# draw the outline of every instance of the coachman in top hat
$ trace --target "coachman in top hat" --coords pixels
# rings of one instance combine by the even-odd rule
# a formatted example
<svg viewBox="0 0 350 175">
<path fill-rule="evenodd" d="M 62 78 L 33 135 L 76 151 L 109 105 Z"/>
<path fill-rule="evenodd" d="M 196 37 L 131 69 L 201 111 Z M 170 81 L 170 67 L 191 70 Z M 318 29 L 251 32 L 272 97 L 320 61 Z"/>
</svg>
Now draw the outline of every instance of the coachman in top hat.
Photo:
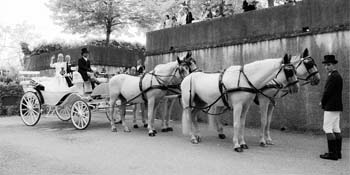
<svg viewBox="0 0 350 175">
<path fill-rule="evenodd" d="M 88 60 L 89 56 L 89 50 L 88 52 L 87 48 L 82 48 L 81 53 L 82 57 L 78 60 L 78 71 L 81 75 L 84 81 L 86 81 L 90 80 L 92 85 L 92 89 L 93 88 L 96 86 L 93 84 L 100 84 L 99 82 L 94 75 L 94 71 L 91 68 L 90 61 Z"/>
<path fill-rule="evenodd" d="M 336 60 L 334 55 L 325 55 L 324 58 L 323 64 L 328 73 L 328 77 L 325 86 L 324 91 L 321 102 L 322 109 L 324 110 L 324 116 L 323 129 L 326 134 L 327 138 L 328 146 L 328 152 L 319 156 L 323 159 L 336 160 L 341 159 L 342 138 L 339 123 L 340 119 L 340 115 L 343 109 L 342 99 L 342 95 L 343 81 L 341 76 L 335 68 L 335 64 L 339 62 Z"/>
</svg>

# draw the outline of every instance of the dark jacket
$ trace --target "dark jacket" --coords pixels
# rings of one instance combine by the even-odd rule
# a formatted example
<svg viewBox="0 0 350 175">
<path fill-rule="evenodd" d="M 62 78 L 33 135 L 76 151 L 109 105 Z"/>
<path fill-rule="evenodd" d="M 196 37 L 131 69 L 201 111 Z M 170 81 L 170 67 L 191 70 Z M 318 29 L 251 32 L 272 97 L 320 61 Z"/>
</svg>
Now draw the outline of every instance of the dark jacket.
<svg viewBox="0 0 350 175">
<path fill-rule="evenodd" d="M 85 60 L 83 57 L 79 59 L 78 62 L 78 71 L 81 75 L 84 81 L 88 81 L 89 79 L 87 72 L 93 72 L 90 65 L 90 61 L 89 60 L 85 61 Z"/>
<path fill-rule="evenodd" d="M 186 14 L 186 24 L 188 24 L 192 23 L 193 19 L 194 20 L 191 12 L 188 12 L 187 16 Z"/>
<path fill-rule="evenodd" d="M 139 75 L 143 74 L 145 70 L 145 66 L 144 65 L 141 65 L 137 66 L 137 75 Z"/>
<path fill-rule="evenodd" d="M 343 109 L 342 98 L 342 94 L 343 82 L 342 78 L 338 72 L 338 71 L 335 70 L 328 76 L 325 87 L 321 102 L 322 106 L 322 110 L 323 109 L 326 111 L 342 111 Z"/>
<path fill-rule="evenodd" d="M 66 69 L 68 74 L 69 74 L 73 72 L 71 68 L 72 66 L 72 65 L 67 63 L 67 69 Z"/>
</svg>

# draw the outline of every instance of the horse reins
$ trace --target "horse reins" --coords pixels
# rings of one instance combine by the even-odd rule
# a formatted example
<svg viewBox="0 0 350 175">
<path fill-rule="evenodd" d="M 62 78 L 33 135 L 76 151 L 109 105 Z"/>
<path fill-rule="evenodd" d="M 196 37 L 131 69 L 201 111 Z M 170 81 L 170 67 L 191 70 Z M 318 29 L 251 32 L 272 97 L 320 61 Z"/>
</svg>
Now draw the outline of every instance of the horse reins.
<svg viewBox="0 0 350 175">
<path fill-rule="evenodd" d="M 298 80 L 306 81 L 300 85 L 303 86 L 309 83 L 310 83 L 309 79 L 318 73 L 319 73 L 318 71 L 312 72 L 310 74 L 310 68 L 311 70 L 314 66 L 318 67 L 317 66 L 314 62 L 314 61 L 311 56 L 309 56 L 301 58 L 299 62 L 295 68 L 296 69 L 301 66 L 302 62 L 304 64 L 306 69 L 308 73 L 308 75 L 306 78 L 302 78 L 298 77 Z M 284 88 L 286 88 L 297 83 L 296 81 L 286 85 L 285 87 L 281 86 L 278 82 L 273 79 L 274 83 L 277 83 L 275 84 L 269 84 L 261 88 L 262 91 L 273 88 L 278 90 L 276 92 L 273 96 L 273 98 L 276 98 L 277 94 Z M 304 62 L 305 59 L 309 59 L 307 58 L 311 59 L 310 64 Z M 281 98 L 287 95 L 288 93 L 289 92 L 285 92 L 284 94 L 280 96 Z"/>
<path fill-rule="evenodd" d="M 149 73 L 144 73 L 141 77 L 139 83 L 139 88 L 141 92 L 139 96 L 141 95 L 145 103 L 147 103 L 146 93 L 150 90 L 155 89 L 157 89 L 169 91 L 173 93 L 177 94 L 179 93 L 175 90 L 180 90 L 180 84 L 170 84 L 176 75 L 177 71 L 181 77 L 181 79 L 184 79 L 184 77 L 182 73 L 180 71 L 180 66 L 184 66 L 181 64 L 183 64 L 189 68 L 189 71 L 190 73 L 197 70 L 198 68 L 197 66 L 195 70 L 191 70 L 191 61 L 196 62 L 191 58 L 187 61 L 185 61 L 176 67 L 175 72 L 174 70 L 173 74 L 164 76 L 165 75 L 158 75 L 154 73 L 154 70 L 150 71 Z M 149 74 L 156 79 L 159 84 L 160 85 L 152 85 L 152 82 L 153 78 L 151 78 L 151 86 L 150 86 L 144 90 L 142 85 L 143 79 L 144 78 L 146 74 Z M 165 81 L 160 78 L 161 77 L 172 77 L 169 81 Z M 137 98 L 133 98 L 133 100 L 135 99 Z"/>
<path fill-rule="evenodd" d="M 301 64 L 302 63 L 303 63 L 306 69 L 309 74 L 306 78 L 302 78 L 298 77 L 299 80 L 305 81 L 306 82 L 300 85 L 303 86 L 311 82 L 310 81 L 309 79 L 318 73 L 319 73 L 319 71 L 311 72 L 310 74 L 310 68 L 311 70 L 314 66 L 317 67 L 317 64 L 316 66 L 315 62 L 311 56 L 306 56 L 308 57 L 304 57 L 300 59 L 300 61 L 296 67 L 296 70 Z M 310 61 L 309 61 L 311 64 L 303 62 L 306 60 L 304 59 L 310 59 Z"/>
<path fill-rule="evenodd" d="M 189 106 L 190 108 L 202 110 L 205 113 L 212 115 L 220 115 L 227 111 L 228 110 L 232 110 L 231 106 L 229 105 L 228 98 L 228 93 L 232 93 L 236 92 L 241 91 L 252 93 L 257 93 L 261 94 L 270 100 L 273 105 L 275 105 L 275 101 L 274 98 L 267 95 L 263 93 L 262 89 L 257 89 L 249 79 L 245 73 L 244 70 L 244 65 L 242 65 L 240 70 L 239 73 L 237 85 L 237 88 L 227 89 L 222 81 L 223 76 L 226 70 L 226 69 L 220 73 L 218 86 L 219 86 L 220 95 L 214 102 L 209 105 L 202 107 L 192 106 L 192 100 L 191 96 L 192 92 L 192 78 L 191 76 L 190 85 L 190 91 Z M 226 107 L 222 112 L 213 114 L 208 112 L 213 105 L 217 103 L 220 99 L 222 100 L 225 107 Z M 242 73 L 250 87 L 240 87 L 240 78 Z M 291 66 L 295 67 L 291 64 L 283 64 L 276 75 L 276 78 L 280 72 L 287 66 Z M 298 83 L 298 81 L 293 81 L 295 82 L 289 83 L 290 85 Z"/>
</svg>

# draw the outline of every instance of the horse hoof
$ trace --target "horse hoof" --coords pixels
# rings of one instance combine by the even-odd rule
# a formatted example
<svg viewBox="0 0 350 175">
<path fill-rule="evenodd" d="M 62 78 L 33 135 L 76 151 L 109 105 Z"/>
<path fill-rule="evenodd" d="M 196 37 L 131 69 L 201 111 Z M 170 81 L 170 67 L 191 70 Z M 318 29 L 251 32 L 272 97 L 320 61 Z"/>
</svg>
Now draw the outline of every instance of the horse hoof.
<svg viewBox="0 0 350 175">
<path fill-rule="evenodd" d="M 167 131 L 172 132 L 173 130 L 173 128 L 172 127 L 168 127 L 167 130 Z"/>
<path fill-rule="evenodd" d="M 260 146 L 262 147 L 266 147 L 267 146 L 266 143 L 260 142 Z"/>
<path fill-rule="evenodd" d="M 124 129 L 124 132 L 132 132 L 128 129 Z"/>
<path fill-rule="evenodd" d="M 191 143 L 194 144 L 198 144 L 200 142 L 196 139 L 191 139 Z"/>
<path fill-rule="evenodd" d="M 117 132 L 117 128 L 113 127 L 115 128 L 111 128 L 112 133 L 113 132 Z"/>
<path fill-rule="evenodd" d="M 267 141 L 266 144 L 269 145 L 273 145 L 275 144 L 271 141 Z"/>
<path fill-rule="evenodd" d="M 148 124 L 145 124 L 143 125 L 145 129 L 146 128 L 148 127 Z"/>
<path fill-rule="evenodd" d="M 247 144 L 242 144 L 240 147 L 243 149 L 248 149 L 248 148 Z"/>
<path fill-rule="evenodd" d="M 162 127 L 161 132 L 168 132 L 168 129 L 167 128 L 163 128 Z"/>
<path fill-rule="evenodd" d="M 226 138 L 225 134 L 218 134 L 218 137 L 221 139 L 225 139 Z"/>
<path fill-rule="evenodd" d="M 154 137 L 155 135 L 155 133 L 150 133 L 148 134 L 150 137 Z"/>
<path fill-rule="evenodd" d="M 152 130 L 154 134 L 157 134 L 157 131 L 156 130 Z"/>
<path fill-rule="evenodd" d="M 197 143 L 201 142 L 201 137 L 200 136 L 196 136 L 196 140 L 199 142 Z"/>
<path fill-rule="evenodd" d="M 116 124 L 121 124 L 123 122 L 120 120 L 118 121 L 113 122 Z"/>
<path fill-rule="evenodd" d="M 239 152 L 243 152 L 243 149 L 240 147 L 236 148 L 234 148 L 234 151 Z"/>
<path fill-rule="evenodd" d="M 139 128 L 137 124 L 136 124 L 132 126 L 134 127 L 133 128 L 137 129 L 138 128 Z"/>
</svg>

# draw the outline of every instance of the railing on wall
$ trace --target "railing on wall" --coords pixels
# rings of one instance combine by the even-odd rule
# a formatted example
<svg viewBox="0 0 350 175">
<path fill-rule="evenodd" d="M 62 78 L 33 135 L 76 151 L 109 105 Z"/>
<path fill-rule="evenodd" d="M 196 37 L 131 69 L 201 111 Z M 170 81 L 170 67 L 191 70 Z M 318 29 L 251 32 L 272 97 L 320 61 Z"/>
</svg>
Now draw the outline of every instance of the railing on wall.
<svg viewBox="0 0 350 175">
<path fill-rule="evenodd" d="M 195 23 L 179 27 L 164 29 L 147 33 L 147 40 L 146 47 L 147 55 L 156 55 L 168 53 L 171 46 L 178 52 L 184 51 L 217 47 L 256 42 L 281 38 L 293 37 L 305 35 L 324 33 L 332 31 L 346 30 L 350 30 L 350 0 L 303 0 L 295 5 L 289 4 L 255 11 L 251 11 L 222 18 L 217 18 L 212 20 Z"/>
</svg>

